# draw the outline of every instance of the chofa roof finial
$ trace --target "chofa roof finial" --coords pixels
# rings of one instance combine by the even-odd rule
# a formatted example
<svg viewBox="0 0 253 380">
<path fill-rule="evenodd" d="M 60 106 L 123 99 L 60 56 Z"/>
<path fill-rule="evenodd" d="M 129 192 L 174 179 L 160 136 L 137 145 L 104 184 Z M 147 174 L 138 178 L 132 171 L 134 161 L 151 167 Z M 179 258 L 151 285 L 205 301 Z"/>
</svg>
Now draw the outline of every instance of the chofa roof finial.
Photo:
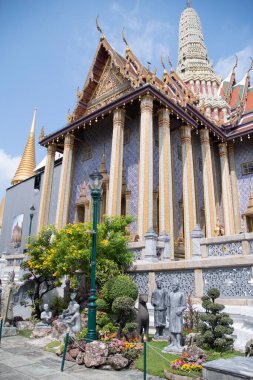
<svg viewBox="0 0 253 380">
<path fill-rule="evenodd" d="M 236 59 L 233 69 L 233 71 L 234 71 L 238 64 L 238 59 L 237 55 L 235 55 L 235 59 Z"/>
<path fill-rule="evenodd" d="M 103 32 L 98 22 L 98 17 L 100 16 L 97 16 L 96 19 L 96 25 L 97 29 L 100 33 L 101 40 L 102 38 L 103 40 L 104 36 Z"/>
<path fill-rule="evenodd" d="M 123 41 L 125 44 L 128 49 L 128 43 L 125 36 L 124 31 L 124 27 L 122 30 L 122 37 Z"/>
<path fill-rule="evenodd" d="M 249 57 L 251 61 L 250 68 L 249 66 L 248 73 L 253 69 L 253 58 L 251 57 Z"/>
</svg>

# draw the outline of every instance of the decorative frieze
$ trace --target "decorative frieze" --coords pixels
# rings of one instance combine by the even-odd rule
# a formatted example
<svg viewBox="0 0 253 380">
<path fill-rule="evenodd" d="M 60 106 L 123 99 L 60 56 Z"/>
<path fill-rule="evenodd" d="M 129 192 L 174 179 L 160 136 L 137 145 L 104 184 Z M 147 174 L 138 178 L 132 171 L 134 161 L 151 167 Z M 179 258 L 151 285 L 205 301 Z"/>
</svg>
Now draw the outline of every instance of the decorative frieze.
<svg viewBox="0 0 253 380">
<path fill-rule="evenodd" d="M 211 244 L 207 246 L 207 256 L 211 257 L 218 256 L 234 256 L 243 254 L 243 250 L 242 241 L 237 241 L 239 242 L 233 242 L 217 244 Z"/>
<path fill-rule="evenodd" d="M 191 294 L 193 297 L 195 294 L 195 279 L 194 270 L 179 270 L 181 271 L 176 271 L 156 272 L 155 274 L 156 280 L 160 280 L 162 284 L 162 286 L 170 291 L 172 291 L 172 285 L 174 280 L 177 279 L 179 283 L 179 290 L 185 294 Z"/>
<path fill-rule="evenodd" d="M 232 298 L 230 297 L 238 298 L 253 297 L 253 290 L 252 267 L 235 267 L 215 269 L 213 268 L 207 269 L 203 269 L 204 294 L 211 288 L 218 288 L 221 294 L 220 297 L 223 298 Z"/>
</svg>

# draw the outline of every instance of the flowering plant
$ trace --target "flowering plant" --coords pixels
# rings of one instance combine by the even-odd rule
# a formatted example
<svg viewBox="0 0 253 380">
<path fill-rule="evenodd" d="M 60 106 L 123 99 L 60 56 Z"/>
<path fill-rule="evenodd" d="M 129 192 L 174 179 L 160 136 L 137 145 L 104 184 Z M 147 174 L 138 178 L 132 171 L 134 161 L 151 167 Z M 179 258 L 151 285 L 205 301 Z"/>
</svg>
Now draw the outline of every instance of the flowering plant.
<svg viewBox="0 0 253 380">
<path fill-rule="evenodd" d="M 122 353 L 124 353 L 131 350 L 140 351 L 144 348 L 143 347 L 141 343 L 134 339 L 132 341 L 128 341 L 122 340 L 115 338 L 113 338 L 111 342 L 108 344 L 109 354 Z"/>
<path fill-rule="evenodd" d="M 183 353 L 181 357 L 171 362 L 171 368 L 174 370 L 178 370 L 180 369 L 189 372 L 200 372 L 202 369 L 202 364 L 206 359 L 206 355 L 204 354 L 201 356 L 197 355 L 193 355 L 189 356 L 187 353 Z"/>
</svg>

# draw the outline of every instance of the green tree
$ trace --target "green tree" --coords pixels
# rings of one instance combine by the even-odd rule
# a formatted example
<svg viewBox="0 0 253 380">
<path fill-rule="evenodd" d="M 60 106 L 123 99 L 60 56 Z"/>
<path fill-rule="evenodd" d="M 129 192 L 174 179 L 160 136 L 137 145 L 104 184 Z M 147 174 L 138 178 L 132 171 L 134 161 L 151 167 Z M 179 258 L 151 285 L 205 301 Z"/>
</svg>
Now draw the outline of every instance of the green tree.
<svg viewBox="0 0 253 380">
<path fill-rule="evenodd" d="M 80 280 L 80 273 L 82 273 L 85 279 L 87 288 L 90 282 L 90 264 L 92 241 L 92 235 L 88 233 L 92 228 L 92 223 L 81 223 L 79 224 L 68 224 L 62 230 L 58 231 L 52 226 L 47 227 L 40 232 L 37 237 L 31 238 L 29 244 L 27 244 L 27 259 L 22 266 L 27 271 L 23 279 L 33 281 L 35 285 L 35 290 L 33 296 L 33 301 L 36 306 L 36 311 L 35 313 L 38 317 L 40 312 L 39 304 L 43 295 L 50 290 L 57 286 L 60 286 L 63 276 L 67 275 L 71 281 L 73 287 L 77 287 Z M 134 258 L 133 254 L 128 249 L 128 244 L 129 238 L 127 234 L 126 228 L 132 221 L 132 216 L 120 217 L 109 217 L 105 216 L 103 224 L 98 225 L 97 239 L 96 282 L 98 288 L 101 288 L 107 280 L 120 274 L 133 262 Z"/>
<path fill-rule="evenodd" d="M 233 326 L 232 328 L 233 321 L 227 313 L 221 312 L 226 306 L 214 302 L 220 295 L 220 291 L 216 288 L 212 288 L 208 290 L 207 295 L 202 297 L 202 305 L 206 312 L 200 316 L 201 321 L 199 325 L 201 333 L 201 335 L 198 339 L 198 344 L 206 348 L 210 348 L 215 349 L 220 351 L 224 350 L 228 350 L 233 348 L 233 339 L 228 337 L 233 333 Z"/>
</svg>

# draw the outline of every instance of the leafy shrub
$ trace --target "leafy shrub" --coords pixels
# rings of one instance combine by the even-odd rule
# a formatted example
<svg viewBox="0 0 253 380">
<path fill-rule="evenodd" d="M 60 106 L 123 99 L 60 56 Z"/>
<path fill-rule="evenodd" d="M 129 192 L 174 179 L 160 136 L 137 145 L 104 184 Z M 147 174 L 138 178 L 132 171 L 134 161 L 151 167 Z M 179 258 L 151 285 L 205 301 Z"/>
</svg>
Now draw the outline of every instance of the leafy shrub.
<svg viewBox="0 0 253 380">
<path fill-rule="evenodd" d="M 58 315 L 62 314 L 63 310 L 65 310 L 66 309 L 68 305 L 66 301 L 65 301 L 63 297 L 59 296 L 55 296 L 50 304 L 50 308 L 52 311 L 54 316 L 58 316 Z"/>
<path fill-rule="evenodd" d="M 110 323 L 111 320 L 110 320 L 109 316 L 105 315 L 103 315 L 99 318 L 97 318 L 97 325 L 101 327 L 101 328 L 105 326 L 109 323 Z"/>
<path fill-rule="evenodd" d="M 136 300 L 138 295 L 138 290 L 136 285 L 134 281 L 127 275 L 121 275 L 116 277 L 109 280 L 104 286 L 102 290 L 105 299 L 110 303 L 112 303 L 117 297 L 126 296 L 130 297 L 134 300 Z"/>
<path fill-rule="evenodd" d="M 76 334 L 75 338 L 77 341 L 82 340 L 84 340 L 86 337 L 88 330 L 87 326 L 86 328 L 85 326 L 80 332 Z"/>
<path fill-rule="evenodd" d="M 96 300 L 97 310 L 98 311 L 104 312 L 106 313 L 110 311 L 110 304 L 105 301 L 104 299 L 99 298 Z"/>
<path fill-rule="evenodd" d="M 219 297 L 220 293 L 218 289 L 212 288 L 208 291 L 207 296 L 202 297 L 202 305 L 206 312 L 201 317 L 201 321 L 199 325 L 201 334 L 197 339 L 197 343 L 205 348 L 215 349 L 220 351 L 229 350 L 233 348 L 233 340 L 225 336 L 233 334 L 232 320 L 227 313 L 220 312 L 224 309 L 224 305 L 219 304 L 215 303 L 215 299 Z"/>
</svg>

